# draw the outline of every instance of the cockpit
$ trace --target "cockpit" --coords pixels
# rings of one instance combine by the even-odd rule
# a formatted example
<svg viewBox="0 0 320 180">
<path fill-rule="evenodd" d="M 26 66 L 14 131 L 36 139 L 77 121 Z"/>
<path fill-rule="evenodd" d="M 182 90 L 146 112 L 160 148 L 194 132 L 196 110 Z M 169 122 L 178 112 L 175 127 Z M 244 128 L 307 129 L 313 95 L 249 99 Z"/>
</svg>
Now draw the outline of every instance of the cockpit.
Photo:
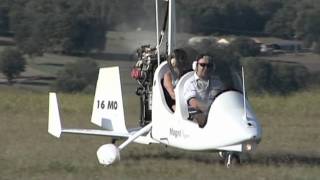
<svg viewBox="0 0 320 180">
<path fill-rule="evenodd" d="M 216 70 L 210 71 L 210 72 L 207 82 L 201 82 L 199 79 L 198 81 L 195 69 L 187 73 L 181 77 L 175 89 L 176 97 L 176 109 L 175 113 L 179 113 L 185 120 L 193 120 L 195 115 L 201 112 L 206 115 L 207 115 L 210 109 L 210 106 L 219 95 L 225 92 L 230 91 L 236 91 L 242 93 L 242 86 L 241 79 L 238 73 L 234 69 L 230 68 L 223 68 L 223 69 L 218 66 Z M 192 107 L 189 104 L 187 83 L 191 83 L 194 87 L 194 88 L 204 93 L 206 98 L 202 98 L 201 101 L 204 107 L 200 110 Z M 169 70 L 167 63 L 163 68 L 167 70 Z M 165 90 L 162 91 L 165 92 Z"/>
<path fill-rule="evenodd" d="M 183 68 L 180 72 L 185 73 L 179 79 L 174 89 L 175 99 L 175 109 L 171 108 L 171 103 L 167 101 L 168 95 L 163 85 L 163 81 L 165 73 L 172 70 L 167 61 L 168 57 L 162 57 L 161 59 L 162 63 L 157 67 L 157 60 L 153 49 L 148 47 L 142 46 L 143 52 L 154 52 L 149 54 L 153 55 L 147 57 L 141 56 L 135 66 L 132 72 L 132 77 L 138 81 L 139 86 L 136 92 L 140 97 L 141 110 L 140 111 L 140 125 L 143 126 L 151 122 L 153 114 L 152 110 L 160 111 L 163 113 L 169 113 L 175 116 L 179 114 L 179 119 L 191 120 L 193 119 L 192 115 L 200 111 L 192 108 L 188 102 L 185 91 L 185 84 L 193 78 L 195 74 L 197 65 L 196 63 L 192 64 L 194 57 L 190 56 L 183 64 Z M 215 68 L 210 70 L 208 74 L 209 78 L 209 82 L 196 82 L 195 86 L 198 88 L 207 86 L 209 87 L 203 100 L 207 107 L 206 110 L 202 110 L 203 113 L 208 114 L 209 108 L 219 95 L 232 90 L 242 93 L 242 86 L 241 79 L 234 67 L 230 68 L 229 64 L 224 61 L 214 62 Z"/>
</svg>

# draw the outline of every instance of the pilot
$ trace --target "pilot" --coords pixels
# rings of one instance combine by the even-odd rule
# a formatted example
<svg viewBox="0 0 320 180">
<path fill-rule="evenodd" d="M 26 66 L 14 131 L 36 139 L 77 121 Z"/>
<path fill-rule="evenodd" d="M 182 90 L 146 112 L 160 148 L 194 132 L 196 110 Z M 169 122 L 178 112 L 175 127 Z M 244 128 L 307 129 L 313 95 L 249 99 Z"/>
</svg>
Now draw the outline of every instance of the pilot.
<svg viewBox="0 0 320 180">
<path fill-rule="evenodd" d="M 223 88 L 223 84 L 218 78 L 213 76 L 214 71 L 215 69 L 215 65 L 211 56 L 205 55 L 199 55 L 196 60 L 195 74 L 191 78 L 187 80 L 184 86 L 184 96 L 187 103 L 190 108 L 195 110 L 200 113 L 195 114 L 194 117 L 198 124 L 201 128 L 205 126 L 207 121 L 207 117 L 210 106 L 213 101 L 219 90 Z"/>
<path fill-rule="evenodd" d="M 168 59 L 168 62 L 170 70 L 164 74 L 163 84 L 165 89 L 164 93 L 165 93 L 166 102 L 172 111 L 175 111 L 175 94 L 174 89 L 178 82 L 181 76 L 185 73 L 184 62 L 186 61 L 187 57 L 186 53 L 184 50 L 180 49 L 175 49 Z"/>
</svg>

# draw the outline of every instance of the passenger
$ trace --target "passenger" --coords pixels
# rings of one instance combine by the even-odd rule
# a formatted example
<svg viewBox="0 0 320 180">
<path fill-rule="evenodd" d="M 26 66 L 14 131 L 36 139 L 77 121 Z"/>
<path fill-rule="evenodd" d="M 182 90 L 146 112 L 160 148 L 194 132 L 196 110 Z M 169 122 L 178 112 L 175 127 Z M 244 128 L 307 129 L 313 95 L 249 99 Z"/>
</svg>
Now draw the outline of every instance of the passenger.
<svg viewBox="0 0 320 180">
<path fill-rule="evenodd" d="M 168 59 L 168 63 L 170 68 L 170 71 L 166 72 L 164 75 L 163 84 L 166 91 L 165 92 L 165 97 L 168 105 L 172 111 L 175 111 L 175 94 L 174 89 L 178 82 L 180 78 L 185 72 L 185 67 L 184 63 L 186 60 L 187 56 L 184 50 L 180 49 L 175 49 Z"/>
<path fill-rule="evenodd" d="M 218 90 L 223 88 L 223 85 L 219 79 L 213 77 L 212 75 L 215 69 L 215 65 L 213 61 L 212 57 L 205 55 L 201 55 L 196 59 L 196 64 L 194 76 L 186 81 L 184 88 L 184 96 L 188 106 L 199 112 L 193 117 L 197 122 L 201 128 L 205 126 L 207 121 L 207 117 L 210 106 Z"/>
</svg>

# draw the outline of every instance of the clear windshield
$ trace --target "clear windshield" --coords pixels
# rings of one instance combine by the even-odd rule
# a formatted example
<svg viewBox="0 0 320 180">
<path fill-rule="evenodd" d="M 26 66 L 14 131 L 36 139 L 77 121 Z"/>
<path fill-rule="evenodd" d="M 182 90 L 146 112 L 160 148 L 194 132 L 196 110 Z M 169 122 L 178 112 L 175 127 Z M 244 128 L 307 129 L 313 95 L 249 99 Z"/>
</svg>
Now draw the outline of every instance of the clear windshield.
<svg viewBox="0 0 320 180">
<path fill-rule="evenodd" d="M 242 92 L 242 83 L 240 75 L 234 69 L 230 68 L 226 69 L 220 70 L 218 70 L 210 74 L 214 77 L 218 78 L 224 86 L 222 90 L 224 91 L 229 90 L 234 90 Z"/>
<path fill-rule="evenodd" d="M 205 114 L 208 114 L 209 109 L 211 105 L 218 96 L 224 92 L 232 90 L 242 92 L 242 86 L 241 79 L 237 72 L 229 68 L 228 69 L 211 71 L 209 75 L 209 80 L 200 80 L 200 79 L 196 81 L 196 87 L 199 97 L 198 95 L 198 100 L 200 100 L 201 104 L 200 110 Z"/>
<path fill-rule="evenodd" d="M 225 91 L 232 90 L 234 90 L 242 92 L 242 87 L 241 78 L 237 72 L 233 69 L 229 68 L 226 69 L 216 70 L 210 72 L 210 81 L 209 91 L 211 91 L 209 94 L 209 95 L 211 99 Z"/>
</svg>

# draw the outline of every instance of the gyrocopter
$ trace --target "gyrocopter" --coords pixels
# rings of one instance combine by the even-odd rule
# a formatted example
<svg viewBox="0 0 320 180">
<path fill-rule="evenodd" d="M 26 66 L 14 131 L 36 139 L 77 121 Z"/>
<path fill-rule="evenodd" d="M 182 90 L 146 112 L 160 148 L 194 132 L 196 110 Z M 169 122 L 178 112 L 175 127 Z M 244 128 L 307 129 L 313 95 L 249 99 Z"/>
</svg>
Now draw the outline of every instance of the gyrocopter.
<svg viewBox="0 0 320 180">
<path fill-rule="evenodd" d="M 193 75 L 192 71 L 185 74 L 181 77 L 175 89 L 176 97 L 176 107 L 174 113 L 169 107 L 165 100 L 163 86 L 161 82 L 165 74 L 169 69 L 168 63 L 163 59 L 172 52 L 175 47 L 175 31 L 176 27 L 175 18 L 175 0 L 167 0 L 167 10 L 165 23 L 168 27 L 159 32 L 158 0 L 156 0 L 156 10 L 157 42 L 155 48 L 148 46 L 142 46 L 138 51 L 138 61 L 136 66 L 139 70 L 132 75 L 137 79 L 139 86 L 136 92 L 140 97 L 141 106 L 140 127 L 132 129 L 127 129 L 125 123 L 119 68 L 115 67 L 100 68 L 96 88 L 91 119 L 91 122 L 101 127 L 103 129 L 71 129 L 62 127 L 59 106 L 56 93 L 52 92 L 49 93 L 49 115 L 48 132 L 54 136 L 59 138 L 62 133 L 109 136 L 114 140 L 119 139 L 126 139 L 123 143 L 118 146 L 114 143 L 102 145 L 97 151 L 97 156 L 100 164 L 105 165 L 110 165 L 120 160 L 120 151 L 133 142 L 147 145 L 149 144 L 156 143 L 181 149 L 195 151 L 218 152 L 227 167 L 231 167 L 235 163 L 241 162 L 239 156 L 242 153 L 248 153 L 254 150 L 261 139 L 261 126 L 252 109 L 246 97 L 245 88 L 244 73 L 242 73 L 242 79 L 237 73 L 231 72 L 229 76 L 231 80 L 230 86 L 217 94 L 209 109 L 206 126 L 200 128 L 196 122 L 190 120 L 190 112 L 183 93 L 183 88 L 186 81 Z M 167 55 L 161 55 L 160 51 L 165 29 L 167 29 Z"/>
</svg>

